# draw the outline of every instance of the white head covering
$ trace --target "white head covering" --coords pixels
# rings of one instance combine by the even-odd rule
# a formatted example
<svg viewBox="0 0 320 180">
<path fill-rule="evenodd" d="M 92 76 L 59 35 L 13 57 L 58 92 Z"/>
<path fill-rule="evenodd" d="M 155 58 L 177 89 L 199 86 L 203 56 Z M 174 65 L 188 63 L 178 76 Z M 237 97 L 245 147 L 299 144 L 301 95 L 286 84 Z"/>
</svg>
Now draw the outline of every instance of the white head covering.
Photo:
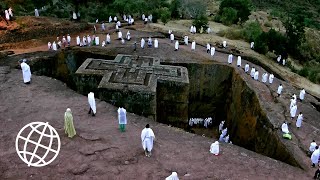
<svg viewBox="0 0 320 180">
<path fill-rule="evenodd" d="M 171 172 L 173 173 L 164 180 L 179 180 L 178 176 L 176 172 Z"/>
</svg>

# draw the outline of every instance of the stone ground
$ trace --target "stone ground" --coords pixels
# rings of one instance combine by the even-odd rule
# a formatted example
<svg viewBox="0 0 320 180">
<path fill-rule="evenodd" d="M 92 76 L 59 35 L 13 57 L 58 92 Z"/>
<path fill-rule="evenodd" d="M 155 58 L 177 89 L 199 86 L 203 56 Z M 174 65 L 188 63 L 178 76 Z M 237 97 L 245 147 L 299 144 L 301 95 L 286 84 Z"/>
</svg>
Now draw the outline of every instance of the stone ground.
<svg viewBox="0 0 320 180">
<path fill-rule="evenodd" d="M 255 153 L 234 145 L 221 144 L 221 155 L 216 157 L 209 154 L 209 145 L 215 140 L 183 132 L 175 128 L 153 122 L 145 118 L 132 114 L 128 115 L 129 123 L 127 133 L 120 133 L 117 129 L 117 120 L 116 107 L 104 102 L 97 102 L 98 114 L 94 118 L 87 115 L 87 98 L 71 90 L 59 81 L 46 77 L 33 76 L 33 83 L 28 86 L 23 84 L 20 71 L 13 69 L 11 73 L 2 76 L 2 82 L 0 86 L 0 114 L 0 136 L 0 179 L 49 179 L 53 178 L 59 179 L 162 179 L 173 171 L 177 171 L 181 179 L 310 179 L 315 169 L 308 168 L 304 171 L 286 164 Z M 15 137 L 20 129 L 26 124 L 37 120 L 48 122 L 58 130 L 62 141 L 62 148 L 59 156 L 52 164 L 41 169 L 29 168 L 17 156 L 14 145 Z M 149 49 L 142 50 L 138 48 L 137 52 L 133 52 L 132 44 L 120 45 L 118 41 L 113 41 L 112 47 L 120 47 L 114 53 L 122 53 L 159 56 L 166 62 L 191 62 L 212 63 L 212 60 L 203 47 L 197 45 L 196 52 L 191 52 L 190 47 L 180 46 L 179 52 L 174 52 L 174 44 L 170 43 L 168 39 L 160 39 L 160 46 L 159 50 Z M 279 124 L 285 119 L 289 121 L 289 96 L 294 92 L 298 95 L 299 91 L 286 82 L 280 82 L 285 85 L 283 96 L 279 98 L 274 98 L 275 92 L 280 80 L 276 79 L 272 86 L 266 86 L 260 82 L 254 81 L 238 67 L 237 72 L 241 74 L 249 86 L 257 92 L 260 101 L 269 113 L 277 113 L 282 119 L 275 123 Z M 300 130 L 296 130 L 293 123 L 290 128 L 296 138 L 292 143 L 299 147 L 296 155 L 301 158 L 304 164 L 309 164 L 309 158 L 301 152 L 306 149 L 313 138 L 319 142 L 319 114 L 310 103 L 316 101 L 312 96 L 306 95 L 307 102 L 298 103 L 298 107 L 302 107 L 306 119 Z M 146 158 L 141 150 L 140 133 L 146 123 L 150 123 L 156 135 L 157 140 L 155 144 L 154 152 L 152 158 Z M 78 136 L 71 140 L 66 137 L 63 132 L 63 114 L 68 106 L 72 109 Z M 13 48 L 16 53 L 23 53 L 48 49 L 46 43 L 29 49 L 20 47 L 26 43 L 20 43 L 18 49 Z M 130 30 L 133 38 L 161 36 L 160 34 Z M 217 52 L 214 58 L 216 62 L 226 64 L 227 55 Z M 85 48 L 89 51 L 109 51 L 109 48 L 94 47 L 96 48 Z M 51 38 L 46 38 L 38 41 L 44 42 Z M 117 34 L 112 34 L 114 40 Z M 263 70 L 258 68 L 261 75 Z M 75 39 L 74 33 L 71 38 Z M 56 39 L 52 36 L 51 41 Z M 17 173 L 15 169 L 20 169 Z"/>
</svg>

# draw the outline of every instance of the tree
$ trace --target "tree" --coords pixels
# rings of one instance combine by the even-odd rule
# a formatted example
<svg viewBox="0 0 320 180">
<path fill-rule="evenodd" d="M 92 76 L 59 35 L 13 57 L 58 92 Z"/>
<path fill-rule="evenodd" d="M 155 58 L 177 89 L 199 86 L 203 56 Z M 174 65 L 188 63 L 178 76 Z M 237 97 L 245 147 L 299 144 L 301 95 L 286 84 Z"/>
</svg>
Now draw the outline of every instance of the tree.
<svg viewBox="0 0 320 180">
<path fill-rule="evenodd" d="M 239 22 L 242 23 L 248 20 L 250 18 L 248 18 L 251 12 L 251 10 L 252 4 L 250 0 L 223 0 L 220 5 L 218 14 L 221 16 L 222 16 L 225 11 L 224 9 L 227 8 L 233 8 L 237 13 L 237 17 L 235 21 L 235 23 Z M 225 13 L 225 15 L 229 15 L 227 14 Z M 227 11 L 231 12 L 230 10 Z"/>
<path fill-rule="evenodd" d="M 205 31 L 206 31 L 208 27 L 208 19 L 206 15 L 202 14 L 200 15 L 199 15 L 194 19 L 192 23 L 196 28 L 199 33 L 202 26 L 204 32 Z"/>
<path fill-rule="evenodd" d="M 259 37 L 262 32 L 262 29 L 260 25 L 257 21 L 253 21 L 245 23 L 243 30 L 243 34 L 245 38 L 248 42 L 255 42 L 258 37 Z"/>
<path fill-rule="evenodd" d="M 227 8 L 224 8 L 221 16 L 221 19 L 220 19 L 222 23 L 226 25 L 230 25 L 236 23 L 238 19 L 237 16 L 237 11 L 234 9 L 229 7 L 225 7 Z"/>
<path fill-rule="evenodd" d="M 170 12 L 168 8 L 163 8 L 159 11 L 162 12 L 159 14 L 161 14 L 160 18 L 161 20 L 164 24 L 164 25 L 169 21 L 171 16 Z"/>
<path fill-rule="evenodd" d="M 171 17 L 174 18 L 180 18 L 180 14 L 179 9 L 181 6 L 181 0 L 173 0 L 171 3 L 170 9 L 171 13 Z"/>
</svg>

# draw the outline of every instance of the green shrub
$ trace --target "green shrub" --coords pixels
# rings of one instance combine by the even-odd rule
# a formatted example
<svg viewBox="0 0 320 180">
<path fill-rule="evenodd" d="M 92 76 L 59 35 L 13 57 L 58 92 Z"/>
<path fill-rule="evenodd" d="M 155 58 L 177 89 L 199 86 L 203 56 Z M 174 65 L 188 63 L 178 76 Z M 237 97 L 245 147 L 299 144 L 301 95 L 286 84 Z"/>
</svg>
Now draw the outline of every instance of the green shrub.
<svg viewBox="0 0 320 180">
<path fill-rule="evenodd" d="M 203 31 L 206 31 L 208 27 L 208 17 L 205 15 L 203 14 L 198 16 L 193 20 L 192 24 L 196 27 L 198 33 L 199 32 L 200 32 L 201 27 L 203 27 Z"/>
<path fill-rule="evenodd" d="M 227 7 L 223 9 L 222 12 L 222 13 L 220 18 L 222 23 L 226 25 L 230 25 L 236 23 L 238 19 L 236 18 L 238 18 L 237 15 L 237 11 L 235 9 L 228 7 Z"/>
<path fill-rule="evenodd" d="M 251 0 L 222 0 L 222 1 L 219 8 L 219 12 L 218 12 L 221 17 L 223 17 L 222 14 L 225 13 L 225 8 L 230 8 L 234 9 L 237 13 L 236 14 L 236 21 L 233 23 L 237 23 L 238 21 L 241 23 L 242 23 L 248 20 L 250 18 L 248 18 L 251 13 L 251 11 L 252 5 Z M 230 11 L 229 9 L 228 11 Z"/>
<path fill-rule="evenodd" d="M 164 25 L 170 20 L 171 14 L 168 8 L 162 8 L 160 11 L 161 17 L 160 16 L 162 23 L 163 21 Z"/>
<path fill-rule="evenodd" d="M 243 29 L 243 34 L 246 41 L 250 42 L 254 41 L 255 42 L 257 38 L 261 35 L 262 31 L 262 29 L 260 25 L 257 21 L 249 21 L 251 22 L 246 22 Z"/>
<path fill-rule="evenodd" d="M 308 69 L 309 68 L 303 67 L 302 69 L 298 71 L 298 74 L 304 77 L 308 77 L 309 74 Z"/>
<path fill-rule="evenodd" d="M 254 46 L 254 50 L 262 54 L 266 54 L 268 51 L 268 43 L 267 45 L 268 34 L 264 32 L 263 32 L 256 38 Z"/>
</svg>

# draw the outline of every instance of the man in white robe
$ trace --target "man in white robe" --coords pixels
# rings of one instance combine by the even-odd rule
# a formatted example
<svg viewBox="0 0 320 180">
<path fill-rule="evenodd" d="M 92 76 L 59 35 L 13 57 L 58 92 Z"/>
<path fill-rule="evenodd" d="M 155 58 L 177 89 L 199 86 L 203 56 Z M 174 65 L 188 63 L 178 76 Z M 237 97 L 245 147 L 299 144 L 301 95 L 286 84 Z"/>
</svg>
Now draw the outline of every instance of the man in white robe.
<svg viewBox="0 0 320 180">
<path fill-rule="evenodd" d="M 226 143 L 229 143 L 229 135 L 227 135 L 224 139 L 225 144 Z"/>
<path fill-rule="evenodd" d="M 207 43 L 207 53 L 211 53 L 210 52 L 211 47 L 209 43 Z"/>
<path fill-rule="evenodd" d="M 121 44 L 125 44 L 125 40 L 122 38 L 121 40 Z"/>
<path fill-rule="evenodd" d="M 184 44 L 187 45 L 188 45 L 188 36 L 184 36 Z"/>
<path fill-rule="evenodd" d="M 302 89 L 300 92 L 299 97 L 301 101 L 303 101 L 306 93 L 305 90 L 306 89 Z"/>
<path fill-rule="evenodd" d="M 223 130 L 224 122 L 226 121 L 221 121 L 221 123 L 219 125 L 219 133 Z"/>
<path fill-rule="evenodd" d="M 110 15 L 109 17 L 109 23 L 113 22 L 112 21 L 112 17 Z"/>
<path fill-rule="evenodd" d="M 297 98 L 295 94 L 293 94 L 292 98 L 296 101 L 297 101 Z"/>
<path fill-rule="evenodd" d="M 62 43 L 64 47 L 65 48 L 67 44 L 67 40 L 66 40 L 65 36 L 63 36 L 62 41 Z"/>
<path fill-rule="evenodd" d="M 271 73 L 269 76 L 269 84 L 272 84 L 274 77 L 273 73 L 272 75 Z"/>
<path fill-rule="evenodd" d="M 238 56 L 237 61 L 237 66 L 240 67 L 241 67 L 241 56 Z"/>
<path fill-rule="evenodd" d="M 281 83 L 278 87 L 277 92 L 279 98 L 282 92 L 283 88 L 282 84 Z"/>
<path fill-rule="evenodd" d="M 246 63 L 245 68 L 245 73 L 248 73 L 249 69 L 249 65 L 250 64 Z"/>
<path fill-rule="evenodd" d="M 52 46 L 51 42 L 48 42 L 48 50 L 51 50 Z"/>
<path fill-rule="evenodd" d="M 179 180 L 178 176 L 176 172 L 171 172 L 173 173 L 164 180 Z"/>
<path fill-rule="evenodd" d="M 179 47 L 179 44 L 178 39 L 175 43 L 175 51 L 178 51 Z"/>
<path fill-rule="evenodd" d="M 148 18 L 145 18 L 144 20 L 144 24 L 147 24 L 148 22 Z"/>
<path fill-rule="evenodd" d="M 73 20 L 77 20 L 77 16 L 75 12 L 73 10 L 72 16 Z"/>
<path fill-rule="evenodd" d="M 224 138 L 227 134 L 227 128 L 226 128 L 222 130 L 222 134 Z"/>
<path fill-rule="evenodd" d="M 9 12 L 8 10 L 5 10 L 5 17 L 7 21 L 10 21 L 10 17 Z"/>
<path fill-rule="evenodd" d="M 193 26 L 191 26 L 190 29 L 190 33 L 193 33 Z"/>
<path fill-rule="evenodd" d="M 104 31 L 105 31 L 105 24 L 103 22 L 101 25 L 101 30 Z"/>
<path fill-rule="evenodd" d="M 91 38 L 89 34 L 87 37 L 88 46 L 91 46 Z"/>
<path fill-rule="evenodd" d="M 141 48 L 144 49 L 145 41 L 143 37 L 141 40 Z"/>
<path fill-rule="evenodd" d="M 293 97 L 293 99 L 290 99 L 290 104 L 289 108 L 291 109 L 295 104 L 296 106 L 296 101 Z"/>
<path fill-rule="evenodd" d="M 11 6 L 8 10 L 9 16 L 10 14 L 10 18 L 12 21 L 13 16 L 13 12 Z"/>
<path fill-rule="evenodd" d="M 106 43 L 109 44 L 111 43 L 111 39 L 109 34 L 107 34 L 106 37 Z"/>
<path fill-rule="evenodd" d="M 263 76 L 262 77 L 262 81 L 263 83 L 267 83 L 268 77 L 268 73 L 265 72 Z"/>
<path fill-rule="evenodd" d="M 147 44 L 148 42 L 148 47 L 151 48 L 153 43 L 152 42 L 152 38 L 150 37 L 149 36 L 148 40 Z"/>
<path fill-rule="evenodd" d="M 197 30 L 196 31 L 196 26 L 193 26 L 193 34 L 196 34 Z"/>
<path fill-rule="evenodd" d="M 214 56 L 215 52 L 215 47 L 212 46 L 210 51 L 210 55 L 213 56 Z"/>
<path fill-rule="evenodd" d="M 121 132 L 124 132 L 125 131 L 125 127 L 127 123 L 126 110 L 127 109 L 125 109 L 121 107 L 122 108 L 118 108 L 118 114 L 119 128 Z"/>
<path fill-rule="evenodd" d="M 142 130 L 141 135 L 142 145 L 145 152 L 145 154 L 148 158 L 149 157 L 151 156 L 151 152 L 153 148 L 153 141 L 155 140 L 155 136 L 153 131 L 150 127 L 148 123 L 145 128 Z"/>
<path fill-rule="evenodd" d="M 114 22 L 117 22 L 117 16 L 114 17 Z"/>
<path fill-rule="evenodd" d="M 207 33 L 210 34 L 211 32 L 211 28 L 209 26 L 207 29 Z"/>
<path fill-rule="evenodd" d="M 233 55 L 231 54 L 229 54 L 228 57 L 228 63 L 231 64 L 232 64 L 233 59 Z"/>
<path fill-rule="evenodd" d="M 250 75 L 253 79 L 254 78 L 255 70 L 255 68 L 253 66 L 250 73 Z"/>
<path fill-rule="evenodd" d="M 128 31 L 126 35 L 127 42 L 128 41 L 130 41 L 131 37 L 131 35 L 129 31 Z"/>
<path fill-rule="evenodd" d="M 22 63 L 20 64 L 21 66 L 23 78 L 24 83 L 26 84 L 30 84 L 31 82 L 31 73 L 30 66 L 26 63 L 26 59 L 23 59 Z"/>
<path fill-rule="evenodd" d="M 142 14 L 142 19 L 144 22 L 145 18 L 145 14 Z"/>
<path fill-rule="evenodd" d="M 254 74 L 254 80 L 257 80 L 258 82 L 259 78 L 259 72 L 257 70 Z"/>
<path fill-rule="evenodd" d="M 97 35 L 94 40 L 95 40 L 95 45 L 98 46 L 100 41 L 99 42 L 99 37 Z"/>
<path fill-rule="evenodd" d="M 219 142 L 217 141 L 214 142 L 216 143 L 212 143 L 210 147 L 210 153 L 211 153 L 217 156 L 218 154 L 219 156 Z"/>
<path fill-rule="evenodd" d="M 102 41 L 102 47 L 105 47 L 105 41 Z"/>
<path fill-rule="evenodd" d="M 316 163 L 317 165 L 319 161 L 320 151 L 320 150 L 318 146 L 316 146 L 315 151 L 312 153 L 311 158 L 312 163 L 312 167 L 315 167 Z"/>
<path fill-rule="evenodd" d="M 169 38 L 170 39 L 171 38 L 172 30 L 170 29 L 168 30 Z"/>
<path fill-rule="evenodd" d="M 284 122 L 281 127 L 283 133 L 289 134 L 287 133 L 289 133 L 288 126 L 286 122 Z"/>
<path fill-rule="evenodd" d="M 285 66 L 286 60 L 284 59 L 283 58 L 282 65 Z"/>
<path fill-rule="evenodd" d="M 118 33 L 118 39 L 121 40 L 122 38 L 122 32 L 120 30 Z"/>
<path fill-rule="evenodd" d="M 55 40 L 52 44 L 52 50 L 57 51 L 57 46 L 55 42 Z"/>
<path fill-rule="evenodd" d="M 317 145 L 314 139 L 310 144 L 309 149 L 309 150 L 310 155 L 316 150 L 316 147 Z"/>
<path fill-rule="evenodd" d="M 250 44 L 250 48 L 253 49 L 254 47 L 254 42 L 251 42 Z"/>
<path fill-rule="evenodd" d="M 80 41 L 81 41 L 79 36 L 76 37 L 76 43 L 78 47 L 80 45 Z"/>
<path fill-rule="evenodd" d="M 297 128 L 300 128 L 303 120 L 303 116 L 302 112 L 300 112 L 297 118 L 296 125 Z"/>
<path fill-rule="evenodd" d="M 173 43 L 174 39 L 174 34 L 172 33 L 171 32 L 170 37 L 171 43 Z"/>
<path fill-rule="evenodd" d="M 280 64 L 281 58 L 282 58 L 280 54 L 277 58 L 277 62 Z"/>
<path fill-rule="evenodd" d="M 35 9 L 35 17 L 39 17 L 39 14 L 38 9 Z"/>
<path fill-rule="evenodd" d="M 290 110 L 291 119 L 295 119 L 294 118 L 296 115 L 297 107 L 296 103 Z"/>
<path fill-rule="evenodd" d="M 88 114 L 92 114 L 92 116 L 95 116 L 96 112 L 96 104 L 94 94 L 93 92 L 90 92 L 88 95 L 89 110 Z"/>
<path fill-rule="evenodd" d="M 194 40 L 191 45 L 191 50 L 195 50 L 196 44 Z"/>
<path fill-rule="evenodd" d="M 119 21 L 117 21 L 117 24 L 120 29 L 121 26 L 121 22 Z"/>
<path fill-rule="evenodd" d="M 158 48 L 158 43 L 159 45 L 157 38 L 154 40 L 154 48 Z"/>
<path fill-rule="evenodd" d="M 223 41 L 223 48 L 226 48 L 227 44 L 227 42 L 225 41 Z"/>
</svg>

